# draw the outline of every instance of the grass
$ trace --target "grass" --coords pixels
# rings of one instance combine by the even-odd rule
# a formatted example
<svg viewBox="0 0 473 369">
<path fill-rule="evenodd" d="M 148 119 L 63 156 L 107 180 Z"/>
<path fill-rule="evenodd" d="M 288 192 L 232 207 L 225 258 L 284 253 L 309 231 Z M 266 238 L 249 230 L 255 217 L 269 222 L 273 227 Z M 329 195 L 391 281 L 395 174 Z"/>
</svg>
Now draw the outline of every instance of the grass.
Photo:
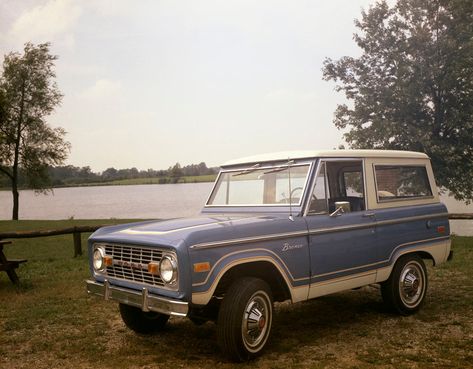
<svg viewBox="0 0 473 369">
<path fill-rule="evenodd" d="M 90 186 L 100 186 L 123 185 L 132 185 L 167 184 L 172 184 L 176 183 L 174 178 L 166 177 L 152 177 L 150 178 L 137 178 L 117 180 L 102 182 L 95 182 L 76 184 L 69 184 L 66 186 L 60 186 L 63 187 Z M 210 182 L 214 182 L 218 174 L 210 174 L 212 175 L 188 176 L 183 176 L 178 179 L 177 183 L 193 183 Z"/>
<path fill-rule="evenodd" d="M 150 178 L 143 178 L 127 179 L 96 183 L 91 183 L 90 185 L 131 185 L 154 184 L 162 184 L 163 182 L 168 183 L 172 183 L 171 179 L 167 177 L 154 177 Z M 178 183 L 189 183 L 210 182 L 214 182 L 217 176 L 215 173 L 210 175 L 190 176 L 184 176 L 179 178 Z"/>
<path fill-rule="evenodd" d="M 218 351 L 214 323 L 196 326 L 186 319 L 172 317 L 165 332 L 155 336 L 139 336 L 126 329 L 120 319 L 116 304 L 86 296 L 84 281 L 88 276 L 87 255 L 72 259 L 72 236 L 19 240 L 5 247 L 7 256 L 29 259 L 17 270 L 22 284 L 18 287 L 12 286 L 5 273 L 0 273 L 0 368 L 206 368 L 210 367 L 229 368 L 426 368 L 440 367 L 444 368 L 473 367 L 473 238 L 455 237 L 452 244 L 456 254 L 453 261 L 435 268 L 429 267 L 430 284 L 426 304 L 418 314 L 408 317 L 401 317 L 389 314 L 383 308 L 378 289 L 371 287 L 336 294 L 294 305 L 288 303 L 276 304 L 272 338 L 263 356 L 248 364 L 229 364 Z M 0 221 L 0 231 L 70 226 L 76 224 L 103 224 L 105 220 L 87 221 Z"/>
</svg>

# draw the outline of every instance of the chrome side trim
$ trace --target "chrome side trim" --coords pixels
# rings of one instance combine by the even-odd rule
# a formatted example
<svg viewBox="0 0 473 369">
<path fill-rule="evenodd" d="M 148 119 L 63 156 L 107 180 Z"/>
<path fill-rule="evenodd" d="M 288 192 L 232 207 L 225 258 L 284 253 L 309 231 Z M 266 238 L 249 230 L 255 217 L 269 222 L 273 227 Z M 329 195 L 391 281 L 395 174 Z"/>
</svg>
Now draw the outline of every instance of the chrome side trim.
<svg viewBox="0 0 473 369">
<path fill-rule="evenodd" d="M 422 220 L 429 219 L 434 219 L 448 217 L 448 213 L 446 211 L 445 213 L 433 214 L 422 215 L 409 217 L 406 217 L 393 220 L 377 221 L 376 224 L 379 225 L 387 225 L 398 224 L 410 221 Z"/>
<path fill-rule="evenodd" d="M 140 308 L 145 312 L 152 311 L 168 315 L 182 316 L 186 316 L 188 312 L 188 303 L 179 300 L 175 300 L 149 294 L 147 288 L 143 288 L 141 292 L 129 289 L 113 286 L 106 279 L 102 285 L 102 283 L 87 279 L 86 284 L 88 294 L 96 296 L 102 297 L 106 300 L 113 300 L 132 306 Z"/>
<path fill-rule="evenodd" d="M 227 240 L 202 243 L 195 244 L 190 246 L 190 249 L 204 249 L 228 246 L 236 244 L 242 244 L 261 241 L 268 241 L 280 239 L 288 237 L 301 237 L 307 235 L 316 235 L 341 231 L 358 230 L 356 229 L 373 228 L 379 226 L 399 224 L 406 222 L 429 219 L 433 219 L 447 217 L 449 213 L 442 213 L 438 214 L 433 214 L 400 218 L 393 220 L 380 221 L 369 223 L 318 229 L 313 229 L 306 231 L 289 232 L 269 235 L 252 237 L 240 238 Z"/>
<path fill-rule="evenodd" d="M 348 272 L 354 270 L 361 269 L 369 267 L 373 267 L 383 263 L 387 261 L 385 260 L 383 261 L 378 262 L 362 265 L 345 269 L 342 269 L 330 272 L 319 274 L 315 274 L 310 277 L 312 278 L 317 278 L 345 272 Z"/>
<path fill-rule="evenodd" d="M 313 229 L 309 230 L 309 235 L 316 235 L 320 234 L 331 233 L 341 231 L 354 230 L 368 228 L 373 228 L 379 226 L 399 224 L 407 222 L 429 219 L 433 219 L 447 217 L 449 213 L 440 213 L 438 214 L 432 214 L 416 216 L 406 217 L 390 220 L 378 221 L 370 223 L 362 224 L 358 224 L 345 226 L 325 228 L 321 229 Z"/>
<path fill-rule="evenodd" d="M 369 228 L 375 228 L 377 224 L 373 221 L 374 222 L 363 224 L 359 224 L 343 226 L 326 228 L 317 229 L 313 229 L 309 230 L 309 235 L 317 235 L 343 231 L 355 230 Z"/>
<path fill-rule="evenodd" d="M 308 231 L 298 231 L 296 232 L 289 232 L 269 235 L 243 238 L 233 239 L 221 241 L 217 241 L 195 244 L 189 247 L 192 249 L 205 249 L 224 246 L 227 246 L 235 244 L 242 244 L 249 243 L 257 241 L 267 241 L 280 239 L 290 237 L 299 237 L 308 235 Z"/>
</svg>

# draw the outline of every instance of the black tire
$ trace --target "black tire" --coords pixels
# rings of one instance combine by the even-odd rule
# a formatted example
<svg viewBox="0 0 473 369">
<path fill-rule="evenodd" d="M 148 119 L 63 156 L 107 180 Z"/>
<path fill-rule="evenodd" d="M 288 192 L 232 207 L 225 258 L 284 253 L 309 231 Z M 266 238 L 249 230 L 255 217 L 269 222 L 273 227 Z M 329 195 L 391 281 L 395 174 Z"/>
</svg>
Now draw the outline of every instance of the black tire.
<svg viewBox="0 0 473 369">
<path fill-rule="evenodd" d="M 220 307 L 217 324 L 217 334 L 218 342 L 224 354 L 233 361 L 241 362 L 249 360 L 259 355 L 264 348 L 270 334 L 272 321 L 273 307 L 273 302 L 271 290 L 266 282 L 260 279 L 249 277 L 245 277 L 234 282 L 226 292 Z"/>
<path fill-rule="evenodd" d="M 144 312 L 139 308 L 119 303 L 119 308 L 122 319 L 126 326 L 137 333 L 144 334 L 149 334 L 157 332 L 162 330 L 167 322 L 170 316 L 155 312 Z"/>
<path fill-rule="evenodd" d="M 409 315 L 418 311 L 424 302 L 427 291 L 428 283 L 427 271 L 423 261 L 418 255 L 406 255 L 399 258 L 394 267 L 388 280 L 381 284 L 381 291 L 383 300 L 388 309 L 392 310 L 402 315 Z"/>
</svg>

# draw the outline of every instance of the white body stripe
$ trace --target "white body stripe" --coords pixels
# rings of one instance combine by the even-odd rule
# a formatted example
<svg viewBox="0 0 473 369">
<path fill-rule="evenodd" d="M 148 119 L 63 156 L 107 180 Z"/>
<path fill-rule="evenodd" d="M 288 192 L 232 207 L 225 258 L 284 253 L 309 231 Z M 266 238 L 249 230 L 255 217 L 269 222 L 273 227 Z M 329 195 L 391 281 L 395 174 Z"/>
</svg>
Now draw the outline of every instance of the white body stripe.
<svg viewBox="0 0 473 369">
<path fill-rule="evenodd" d="M 297 302 L 371 284 L 383 282 L 388 279 L 396 261 L 401 256 L 408 253 L 417 252 L 425 252 L 432 256 L 435 265 L 441 264 L 447 260 L 450 251 L 451 243 L 450 239 L 437 240 L 435 239 L 429 239 L 410 243 L 403 244 L 396 247 L 391 254 L 394 258 L 389 266 L 370 270 L 341 277 L 330 279 L 301 286 L 293 287 L 289 278 L 294 281 L 292 275 L 288 276 L 277 262 L 271 256 L 258 256 L 239 259 L 229 263 L 221 270 L 208 290 L 203 292 L 192 293 L 192 303 L 198 305 L 206 305 L 210 300 L 221 278 L 228 270 L 237 265 L 258 261 L 266 261 L 275 266 L 285 281 L 291 295 L 292 302 Z M 258 249 L 250 249 L 233 253 L 247 252 Z M 410 247 L 409 246 L 422 242 L 426 242 L 421 245 Z M 342 273 L 345 270 L 340 270 L 329 274 Z M 290 270 L 278 256 L 278 260 L 283 263 L 288 271 Z M 406 247 L 406 250 L 395 251 L 402 247 Z M 205 282 L 192 285 L 195 286 L 205 284 Z M 357 269 L 372 265 L 359 266 Z M 309 279 L 307 278 L 300 278 L 299 280 Z M 265 249 L 259 249 L 260 250 L 269 251 Z M 277 255 L 270 251 L 273 255 Z M 206 283 L 209 277 L 207 276 Z M 218 263 L 222 261 L 223 257 Z"/>
</svg>

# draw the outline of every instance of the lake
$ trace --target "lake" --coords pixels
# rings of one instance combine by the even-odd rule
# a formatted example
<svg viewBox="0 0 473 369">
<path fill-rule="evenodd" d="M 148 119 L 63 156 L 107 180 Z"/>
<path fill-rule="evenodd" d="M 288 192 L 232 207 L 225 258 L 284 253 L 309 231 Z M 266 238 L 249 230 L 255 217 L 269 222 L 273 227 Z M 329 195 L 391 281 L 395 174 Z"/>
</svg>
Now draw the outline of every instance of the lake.
<svg viewBox="0 0 473 369">
<path fill-rule="evenodd" d="M 143 219 L 183 217 L 197 215 L 200 211 L 208 196 L 213 184 L 209 183 L 191 183 L 187 184 L 134 185 L 120 186 L 101 186 L 58 188 L 48 195 L 37 194 L 30 190 L 20 190 L 20 219 L 63 219 L 72 218 L 79 219 L 138 218 Z M 443 194 L 441 198 L 446 205 L 450 213 L 473 213 L 473 204 L 467 205 Z M 0 191 L 0 220 L 7 220 L 11 218 L 12 196 L 9 191 Z M 451 222 L 452 233 L 473 236 L 473 220 L 457 220 Z"/>
</svg>

